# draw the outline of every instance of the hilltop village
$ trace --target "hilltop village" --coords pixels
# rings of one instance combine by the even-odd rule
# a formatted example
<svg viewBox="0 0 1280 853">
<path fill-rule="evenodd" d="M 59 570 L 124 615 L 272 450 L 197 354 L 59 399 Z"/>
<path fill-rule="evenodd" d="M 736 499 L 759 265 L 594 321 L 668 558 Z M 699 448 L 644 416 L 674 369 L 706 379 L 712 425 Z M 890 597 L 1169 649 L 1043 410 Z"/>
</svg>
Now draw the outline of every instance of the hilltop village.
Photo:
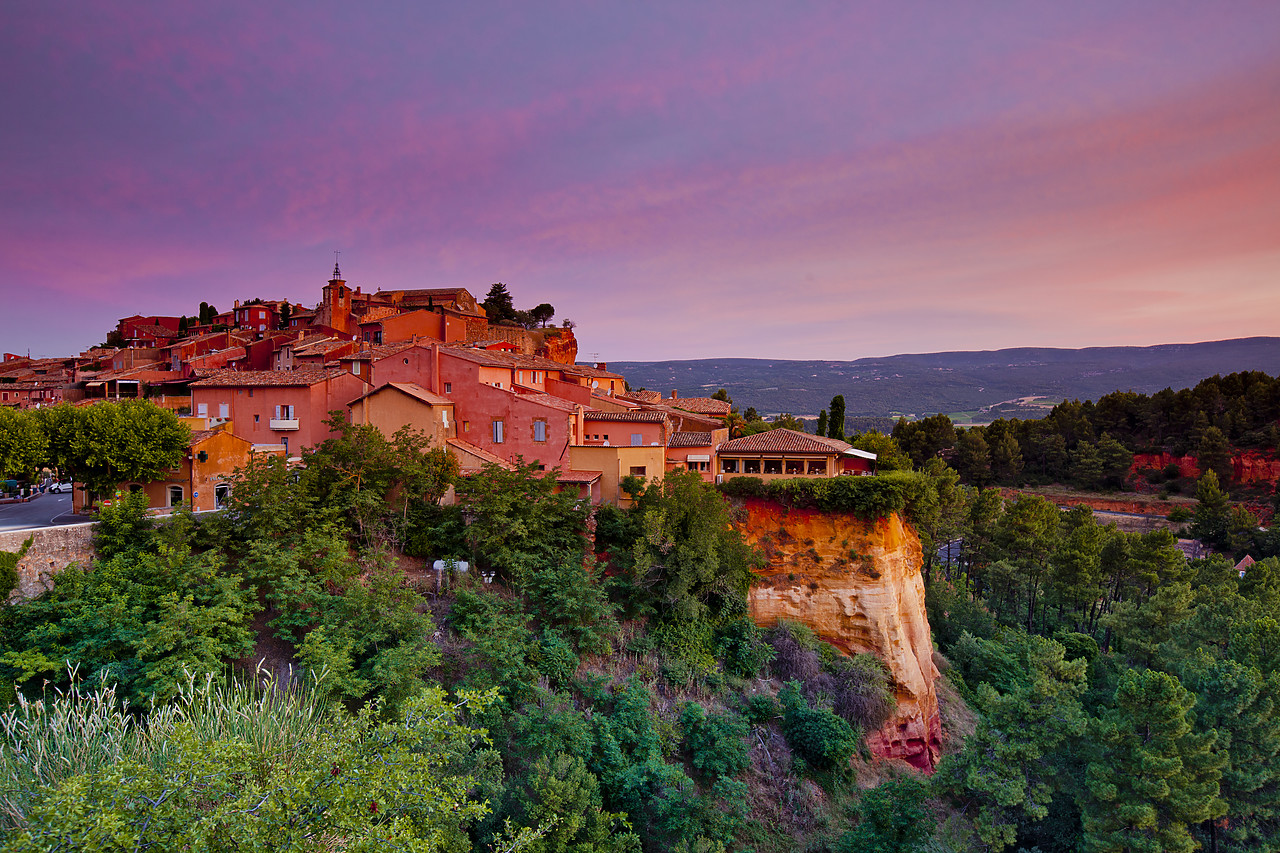
<svg viewBox="0 0 1280 853">
<path fill-rule="evenodd" d="M 6 353 L 0 367 L 0 405 L 21 408 L 143 398 L 179 413 L 193 430 L 185 464 L 162 480 L 140 485 L 159 509 L 188 505 L 196 510 L 216 509 L 228 498 L 232 473 L 259 452 L 294 459 L 332 435 L 328 421 L 335 410 L 351 423 L 374 425 L 388 437 L 405 426 L 427 433 L 434 447 L 448 448 L 464 473 L 491 464 L 513 468 L 522 462 L 555 474 L 560 485 L 595 503 L 618 503 L 624 477 L 659 478 L 667 471 L 695 470 L 708 482 L 744 475 L 768 479 L 872 473 L 875 456 L 836 439 L 780 429 L 730 440 L 730 401 L 630 390 L 624 378 L 602 363 L 578 364 L 573 324 L 529 328 L 492 315 L 466 288 L 444 288 L 366 292 L 349 286 L 337 264 L 314 309 L 284 301 L 250 300 L 222 313 L 202 303 L 199 317 L 132 316 L 121 319 L 106 343 L 72 358 L 30 359 Z M 530 314 L 545 325 L 554 309 L 542 304 Z M 77 509 L 86 509 L 87 494 L 77 489 Z M 510 308 L 505 286 L 494 285 Z"/>
</svg>

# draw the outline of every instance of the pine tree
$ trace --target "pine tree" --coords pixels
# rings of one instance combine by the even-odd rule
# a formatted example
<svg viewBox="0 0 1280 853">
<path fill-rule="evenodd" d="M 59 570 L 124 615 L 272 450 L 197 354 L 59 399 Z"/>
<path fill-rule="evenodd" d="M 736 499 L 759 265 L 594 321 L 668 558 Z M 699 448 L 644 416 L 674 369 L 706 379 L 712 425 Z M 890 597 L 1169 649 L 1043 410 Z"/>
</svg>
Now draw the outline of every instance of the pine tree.
<svg viewBox="0 0 1280 853">
<path fill-rule="evenodd" d="M 1085 788 L 1082 798 L 1083 848 L 1091 853 L 1191 853 L 1199 846 L 1191 833 L 1192 825 L 1224 816 L 1228 805 L 1219 797 L 1219 782 L 1226 759 L 1214 751 L 1216 732 L 1193 732 L 1191 711 L 1197 699 L 1173 675 L 1152 670 L 1130 670 L 1121 677 L 1112 705 L 1091 728 L 1093 752 L 1086 771 Z"/>
<path fill-rule="evenodd" d="M 816 429 L 816 435 L 821 436 L 826 436 L 828 418 L 827 409 L 820 410 L 817 420 Z"/>
</svg>

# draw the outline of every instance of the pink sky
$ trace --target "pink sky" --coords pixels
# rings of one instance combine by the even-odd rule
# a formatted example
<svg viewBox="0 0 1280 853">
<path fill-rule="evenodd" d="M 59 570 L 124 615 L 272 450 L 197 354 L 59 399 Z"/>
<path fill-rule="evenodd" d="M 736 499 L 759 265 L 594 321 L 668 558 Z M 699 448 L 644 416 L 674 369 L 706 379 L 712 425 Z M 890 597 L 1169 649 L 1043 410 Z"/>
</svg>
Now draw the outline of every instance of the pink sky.
<svg viewBox="0 0 1280 853">
<path fill-rule="evenodd" d="M 17 0 L 0 29 L 0 163 L 1 351 L 69 355 L 101 340 L 120 316 L 193 313 L 202 299 L 226 310 L 236 298 L 286 298 L 314 305 L 338 248 L 348 282 L 369 289 L 463 285 L 482 298 L 492 281 L 505 281 L 521 308 L 547 301 L 577 323 L 582 356 L 621 360 L 745 356 L 824 359 L 1015 346 L 1140 345 L 1276 334 L 1280 323 L 1280 5 L 1273 2 L 1004 4 L 794 3 L 304 4 L 289 12 L 250 2 L 55 4 Z"/>
</svg>

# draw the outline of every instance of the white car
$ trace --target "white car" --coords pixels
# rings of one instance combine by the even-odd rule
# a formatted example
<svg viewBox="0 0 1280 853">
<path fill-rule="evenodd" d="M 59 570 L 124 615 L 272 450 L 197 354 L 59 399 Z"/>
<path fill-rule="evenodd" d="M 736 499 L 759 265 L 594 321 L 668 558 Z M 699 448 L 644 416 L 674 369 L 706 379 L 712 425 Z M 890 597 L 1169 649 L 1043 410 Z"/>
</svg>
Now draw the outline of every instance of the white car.
<svg viewBox="0 0 1280 853">
<path fill-rule="evenodd" d="M 66 481 L 55 481 L 49 486 L 47 491 L 60 494 L 65 493 L 71 493 L 73 490 L 73 482 L 68 480 Z"/>
</svg>

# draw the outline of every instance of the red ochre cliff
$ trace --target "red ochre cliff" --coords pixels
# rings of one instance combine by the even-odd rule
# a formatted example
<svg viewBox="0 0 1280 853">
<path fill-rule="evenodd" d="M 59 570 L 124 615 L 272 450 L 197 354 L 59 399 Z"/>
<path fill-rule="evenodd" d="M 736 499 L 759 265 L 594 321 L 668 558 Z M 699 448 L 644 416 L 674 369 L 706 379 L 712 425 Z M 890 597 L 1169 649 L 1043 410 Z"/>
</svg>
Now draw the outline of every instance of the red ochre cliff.
<svg viewBox="0 0 1280 853">
<path fill-rule="evenodd" d="M 791 509 L 758 499 L 746 499 L 738 525 L 746 540 L 766 553 L 769 565 L 759 572 L 763 580 L 748 594 L 752 619 L 765 628 L 783 619 L 806 624 L 827 642 L 849 653 L 871 653 L 886 663 L 893 676 L 897 701 L 896 716 L 878 731 L 869 734 L 868 741 L 875 755 L 902 759 L 921 769 L 932 771 L 939 758 L 941 731 L 935 683 L 938 673 L 932 661 L 932 640 L 925 608 L 921 545 L 914 531 L 896 514 L 875 520 L 805 509 Z"/>
</svg>

